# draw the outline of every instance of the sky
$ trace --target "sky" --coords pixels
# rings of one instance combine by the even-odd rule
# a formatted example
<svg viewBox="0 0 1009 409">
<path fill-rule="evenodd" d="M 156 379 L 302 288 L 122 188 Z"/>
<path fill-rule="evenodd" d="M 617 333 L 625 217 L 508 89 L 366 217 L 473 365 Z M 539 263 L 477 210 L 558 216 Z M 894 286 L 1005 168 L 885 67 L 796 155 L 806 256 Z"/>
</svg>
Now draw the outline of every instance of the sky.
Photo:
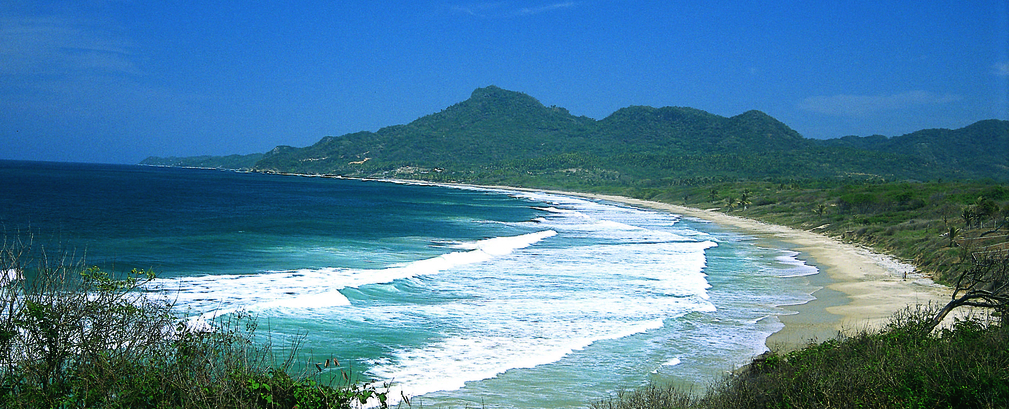
<svg viewBox="0 0 1009 409">
<path fill-rule="evenodd" d="M 3 0 L 0 4 L 0 159 L 135 164 L 146 157 L 243 154 L 267 151 L 278 145 L 308 146 L 322 138 L 406 123 L 467 99 L 475 88 L 493 85 L 531 95 L 544 104 L 567 108 L 572 114 L 601 119 L 621 108 L 633 105 L 692 107 L 728 117 L 756 108 L 778 119 L 808 138 L 880 135 L 895 136 L 930 128 L 959 128 L 984 119 L 1009 119 L 1009 1 L 938 1 L 642 1 L 630 0 L 376 1 L 372 0 L 276 2 L 262 1 Z"/>
</svg>

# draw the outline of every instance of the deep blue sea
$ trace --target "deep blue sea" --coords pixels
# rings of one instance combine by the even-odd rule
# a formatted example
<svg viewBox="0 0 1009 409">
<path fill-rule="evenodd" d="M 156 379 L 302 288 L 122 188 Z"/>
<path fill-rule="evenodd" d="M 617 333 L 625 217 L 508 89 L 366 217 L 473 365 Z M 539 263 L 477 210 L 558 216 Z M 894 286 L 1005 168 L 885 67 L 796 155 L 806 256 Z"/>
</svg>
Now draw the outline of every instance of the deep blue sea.
<svg viewBox="0 0 1009 409">
<path fill-rule="evenodd" d="M 413 396 L 413 404 L 438 407 L 581 407 L 650 381 L 696 383 L 701 387 L 765 350 L 764 339 L 782 326 L 775 316 L 790 313 L 781 307 L 810 301 L 814 289 L 805 278 L 817 270 L 797 260 L 794 252 L 712 224 L 667 213 L 545 193 L 137 166 L 0 161 L 0 228 L 6 241 L 29 238 L 50 256 L 63 252 L 109 270 L 154 269 L 158 285 L 177 299 L 177 307 L 195 322 L 241 311 L 252 312 L 276 342 L 302 335 L 304 360 L 338 357 L 342 368 L 371 379 L 393 382 L 393 396 Z"/>
</svg>

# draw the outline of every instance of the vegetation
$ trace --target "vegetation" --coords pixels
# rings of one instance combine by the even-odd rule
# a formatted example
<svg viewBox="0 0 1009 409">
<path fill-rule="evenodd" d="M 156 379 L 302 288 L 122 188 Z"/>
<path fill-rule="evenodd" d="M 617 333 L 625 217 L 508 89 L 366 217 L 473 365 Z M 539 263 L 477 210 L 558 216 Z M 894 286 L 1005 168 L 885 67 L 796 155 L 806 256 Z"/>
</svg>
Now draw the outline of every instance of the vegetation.
<svg viewBox="0 0 1009 409">
<path fill-rule="evenodd" d="M 975 255 L 959 276 L 950 301 L 946 306 L 916 306 L 897 312 L 886 327 L 876 333 L 866 330 L 850 335 L 841 334 L 836 338 L 795 351 L 774 351 L 763 354 L 745 367 L 713 384 L 702 397 L 670 387 L 651 386 L 595 404 L 596 408 L 616 409 L 633 408 L 908 408 L 940 407 L 1000 408 L 1009 406 L 1009 330 L 1005 317 L 1009 307 L 1007 283 L 1009 279 L 1009 250 L 997 250 Z M 936 331 L 936 327 L 952 310 L 964 306 L 979 308 L 950 326 Z"/>
<path fill-rule="evenodd" d="M 281 146 L 265 154 L 251 169 L 255 171 L 425 180 L 435 182 L 460 182 L 613 194 L 721 210 L 764 221 L 809 230 L 868 246 L 911 262 L 941 282 L 951 284 L 959 264 L 975 250 L 1005 246 L 1009 191 L 1009 121 L 987 120 L 957 130 L 931 129 L 891 138 L 881 136 L 849 137 L 820 141 L 806 139 L 782 123 L 756 110 L 728 118 L 691 108 L 635 106 L 624 108 L 601 120 L 573 116 L 561 107 L 546 107 L 528 95 L 491 86 L 475 90 L 469 99 L 405 125 L 326 138 L 305 148 Z M 211 165 L 213 160 L 200 156 L 192 160 Z M 227 168 L 226 156 L 217 165 Z"/>
<path fill-rule="evenodd" d="M 716 208 L 764 221 L 806 229 L 866 245 L 909 261 L 941 282 L 948 283 L 959 273 L 954 267 L 977 249 L 1004 246 L 1009 198 L 1009 121 L 987 120 L 957 130 L 931 129 L 891 138 L 881 136 L 847 137 L 823 141 L 807 140 L 784 124 L 756 110 L 728 118 L 691 108 L 635 106 L 624 108 L 601 120 L 573 116 L 561 107 L 546 107 L 528 95 L 491 86 L 475 90 L 469 99 L 405 125 L 326 138 L 307 148 L 279 146 L 251 165 L 253 171 L 427 180 L 434 182 L 460 182 L 615 194 L 706 208 Z M 174 158 L 157 163 L 198 163 L 228 168 L 235 156 L 219 158 Z"/>
<path fill-rule="evenodd" d="M 745 217 L 820 233 L 848 242 L 861 244 L 895 256 L 916 265 L 921 271 L 946 284 L 952 285 L 973 253 L 1009 247 L 1009 186 L 991 181 L 965 182 L 922 182 L 867 180 L 768 180 L 761 181 L 705 181 L 655 189 L 634 188 L 616 192 L 632 197 L 718 210 Z M 744 198 L 748 204 L 740 205 L 739 200 Z M 729 199 L 736 199 L 732 206 Z"/>
<path fill-rule="evenodd" d="M 231 170 L 248 170 L 253 168 L 257 162 L 263 158 L 264 154 L 259 153 L 244 155 L 212 156 L 176 157 L 149 157 L 140 162 L 140 164 L 154 166 L 186 167 L 197 168 L 230 169 Z"/>
<path fill-rule="evenodd" d="M 372 385 L 351 384 L 345 373 L 342 378 L 302 371 L 303 375 L 291 376 L 296 349 L 279 360 L 269 345 L 256 337 L 256 320 L 244 314 L 214 321 L 209 329 L 190 326 L 172 310 L 172 304 L 145 292 L 154 276 L 150 271 L 134 270 L 124 275 L 116 275 L 63 258 L 54 263 L 25 259 L 26 246 L 19 242 L 5 242 L 0 251 L 0 382 L 0 406 L 7 408 L 208 408 L 231 407 L 268 408 L 347 408 L 372 398 L 384 404 L 385 394 Z"/>
<path fill-rule="evenodd" d="M 1009 405 L 1009 336 L 1009 327 L 996 317 L 978 316 L 961 321 L 932 335 L 923 336 L 920 331 L 932 317 L 935 308 L 907 309 L 897 314 L 886 328 L 878 332 L 864 331 L 839 337 L 792 352 L 769 352 L 756 359 L 747 367 L 714 383 L 702 396 L 668 386 L 653 385 L 592 405 L 598 409 L 653 408 L 972 408 L 1000 408 Z"/>
<path fill-rule="evenodd" d="M 857 177 L 924 180 L 1009 179 L 1009 121 L 985 120 L 957 130 L 925 130 L 897 137 L 848 137 L 825 141 L 805 139 L 791 128 L 762 112 L 750 111 L 728 118 L 691 108 L 631 106 L 617 111 L 602 120 L 573 116 L 565 108 L 544 105 L 527 95 L 491 86 L 475 90 L 469 99 L 407 124 L 387 127 L 376 131 L 324 137 L 316 145 L 300 148 L 280 146 L 256 158 L 253 154 L 242 157 L 147 158 L 145 164 L 246 169 L 265 172 L 324 174 L 354 177 L 402 177 L 427 180 L 524 185 L 534 184 L 568 188 L 617 187 L 664 187 L 677 180 L 707 178 L 759 180 L 765 178 L 837 178 Z"/>
<path fill-rule="evenodd" d="M 475 90 L 469 99 L 408 124 L 323 139 L 307 148 L 279 146 L 250 166 L 253 171 L 473 183 L 613 194 L 715 210 L 819 233 L 895 255 L 954 288 L 950 303 L 901 312 L 885 330 L 847 335 L 797 351 L 771 353 L 754 361 L 748 368 L 715 384 L 702 397 L 656 384 L 595 405 L 600 408 L 822 407 L 1009 407 L 1009 340 L 1003 320 L 1009 298 L 1005 255 L 1009 245 L 1009 121 L 987 120 L 957 130 L 931 129 L 891 138 L 851 136 L 823 141 L 807 140 L 784 124 L 757 110 L 727 118 L 687 107 L 627 107 L 601 120 L 572 116 L 563 108 L 544 106 L 530 96 L 491 86 Z M 933 329 L 950 310 L 963 306 L 983 307 L 992 311 L 940 330 Z"/>
</svg>

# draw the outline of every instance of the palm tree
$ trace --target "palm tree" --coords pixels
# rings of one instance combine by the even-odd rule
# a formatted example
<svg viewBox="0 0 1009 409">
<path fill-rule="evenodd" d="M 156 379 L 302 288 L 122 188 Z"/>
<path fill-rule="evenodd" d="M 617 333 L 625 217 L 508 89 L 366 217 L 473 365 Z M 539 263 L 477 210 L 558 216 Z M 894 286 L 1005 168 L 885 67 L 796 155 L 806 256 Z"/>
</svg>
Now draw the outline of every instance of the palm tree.
<svg viewBox="0 0 1009 409">
<path fill-rule="evenodd" d="M 985 219 L 998 217 L 999 207 L 992 199 L 981 197 L 979 197 L 974 207 L 975 216 L 977 220 L 976 221 L 980 223 L 983 229 Z"/>
</svg>

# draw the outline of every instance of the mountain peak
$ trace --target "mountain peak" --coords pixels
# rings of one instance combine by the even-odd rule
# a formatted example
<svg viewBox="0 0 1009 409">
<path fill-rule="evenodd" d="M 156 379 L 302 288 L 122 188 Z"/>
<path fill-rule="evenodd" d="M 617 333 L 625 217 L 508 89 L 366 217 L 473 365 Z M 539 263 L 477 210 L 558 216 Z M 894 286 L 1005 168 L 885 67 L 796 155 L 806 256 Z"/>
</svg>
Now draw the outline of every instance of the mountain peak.
<svg viewBox="0 0 1009 409">
<path fill-rule="evenodd" d="M 516 94 L 520 94 L 516 92 L 503 89 L 494 85 L 488 85 L 490 86 L 477 88 L 471 93 L 470 99 L 479 98 L 484 98 L 491 97 L 502 96 L 509 93 Z"/>
<path fill-rule="evenodd" d="M 473 102 L 479 104 L 507 104 L 537 106 L 542 107 L 543 105 L 536 99 L 526 94 L 519 92 L 506 90 L 493 85 L 475 89 L 472 93 L 469 100 L 464 102 Z"/>
</svg>

